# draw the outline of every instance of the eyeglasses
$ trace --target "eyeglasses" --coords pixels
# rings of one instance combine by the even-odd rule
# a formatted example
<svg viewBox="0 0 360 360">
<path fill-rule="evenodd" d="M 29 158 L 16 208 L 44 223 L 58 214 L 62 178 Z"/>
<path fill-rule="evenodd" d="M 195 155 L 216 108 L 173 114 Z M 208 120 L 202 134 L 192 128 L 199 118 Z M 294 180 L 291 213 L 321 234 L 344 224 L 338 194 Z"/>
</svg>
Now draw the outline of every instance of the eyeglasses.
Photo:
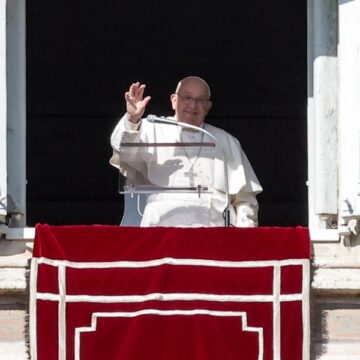
<svg viewBox="0 0 360 360">
<path fill-rule="evenodd" d="M 189 95 L 177 93 L 176 94 L 186 105 L 190 105 L 193 102 L 195 102 L 195 104 L 199 104 L 201 106 L 205 106 L 209 101 L 209 99 L 205 98 L 195 98 Z"/>
</svg>

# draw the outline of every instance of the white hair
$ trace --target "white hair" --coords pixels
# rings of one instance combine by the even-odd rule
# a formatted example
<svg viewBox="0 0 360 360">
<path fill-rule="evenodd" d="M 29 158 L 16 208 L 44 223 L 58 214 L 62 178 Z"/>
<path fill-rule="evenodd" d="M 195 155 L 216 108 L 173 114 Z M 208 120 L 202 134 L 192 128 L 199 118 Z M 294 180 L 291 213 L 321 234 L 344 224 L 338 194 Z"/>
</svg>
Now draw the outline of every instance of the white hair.
<svg viewBox="0 0 360 360">
<path fill-rule="evenodd" d="M 205 80 L 200 77 L 196 76 L 188 76 L 179 81 L 176 88 L 175 93 L 177 94 L 179 91 L 181 87 L 183 82 L 185 81 L 192 80 L 198 80 L 203 83 L 208 93 L 209 98 L 210 100 L 211 94 L 210 88 L 208 84 Z"/>
</svg>

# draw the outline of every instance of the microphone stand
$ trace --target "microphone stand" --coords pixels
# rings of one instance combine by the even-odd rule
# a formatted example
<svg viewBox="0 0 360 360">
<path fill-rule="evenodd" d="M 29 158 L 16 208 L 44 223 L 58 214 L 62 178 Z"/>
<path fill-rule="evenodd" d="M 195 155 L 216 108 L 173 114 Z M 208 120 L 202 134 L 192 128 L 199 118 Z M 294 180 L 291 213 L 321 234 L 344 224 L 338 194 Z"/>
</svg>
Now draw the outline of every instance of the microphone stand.
<svg viewBox="0 0 360 360">
<path fill-rule="evenodd" d="M 214 140 L 221 150 L 223 155 L 224 165 L 225 189 L 224 188 L 225 194 L 225 208 L 223 212 L 225 227 L 230 226 L 230 218 L 229 199 L 229 195 L 228 172 L 227 159 L 224 148 L 216 137 L 206 130 L 200 127 L 179 121 L 162 117 L 159 117 L 155 115 L 148 115 L 147 120 L 152 123 L 161 123 L 165 124 L 178 126 L 195 130 L 199 131 L 207 135 Z"/>
</svg>

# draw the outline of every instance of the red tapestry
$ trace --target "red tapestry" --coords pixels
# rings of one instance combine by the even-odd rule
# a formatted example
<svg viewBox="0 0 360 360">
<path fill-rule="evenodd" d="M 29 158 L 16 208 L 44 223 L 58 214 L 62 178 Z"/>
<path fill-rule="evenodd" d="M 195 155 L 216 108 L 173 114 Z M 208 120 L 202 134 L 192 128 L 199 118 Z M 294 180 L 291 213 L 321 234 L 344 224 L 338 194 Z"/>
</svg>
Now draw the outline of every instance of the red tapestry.
<svg viewBox="0 0 360 360">
<path fill-rule="evenodd" d="M 36 360 L 155 359 L 190 360 L 200 359 L 213 360 L 235 359 L 256 360 L 309 360 L 309 268 L 310 246 L 308 230 L 303 228 L 148 228 L 104 226 L 55 226 L 37 225 L 31 272 L 30 315 L 30 333 L 31 359 Z"/>
</svg>

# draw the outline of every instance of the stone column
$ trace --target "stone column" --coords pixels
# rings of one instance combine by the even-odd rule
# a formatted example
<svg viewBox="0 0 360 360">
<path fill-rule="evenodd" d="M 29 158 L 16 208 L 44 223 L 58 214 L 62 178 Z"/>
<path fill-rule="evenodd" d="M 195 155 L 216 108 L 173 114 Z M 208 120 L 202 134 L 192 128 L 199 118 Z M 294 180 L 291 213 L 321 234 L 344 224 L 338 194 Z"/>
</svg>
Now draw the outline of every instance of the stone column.
<svg viewBox="0 0 360 360">
<path fill-rule="evenodd" d="M 7 151 L 7 140 L 6 136 L 7 116 L 7 95 L 6 72 L 6 0 L 0 0 L 0 226 L 4 222 L 7 211 L 7 159 L 6 155 Z"/>
<path fill-rule="evenodd" d="M 13 216 L 11 220 L 10 226 L 17 227 L 26 225 L 26 220 L 25 216 L 26 208 L 26 64 L 26 4 L 25 0 L 12 0 L 7 2 L 7 46 L 6 50 L 7 54 L 7 158 L 8 194 L 8 213 L 17 214 L 21 213 L 24 216 Z"/>
<path fill-rule="evenodd" d="M 343 0 L 339 0 L 339 144 L 340 148 L 339 155 L 339 181 L 340 185 L 339 196 L 340 222 L 347 224 L 351 218 L 359 220 L 360 216 L 360 197 L 359 190 L 360 175 L 360 98 L 360 0 L 347 1 Z"/>
<path fill-rule="evenodd" d="M 337 193 L 338 189 L 337 176 L 337 94 L 338 87 L 337 72 L 337 0 L 308 0 L 308 7 L 308 160 L 309 176 L 308 180 L 309 192 L 309 228 L 327 228 L 332 226 L 337 219 Z"/>
</svg>

